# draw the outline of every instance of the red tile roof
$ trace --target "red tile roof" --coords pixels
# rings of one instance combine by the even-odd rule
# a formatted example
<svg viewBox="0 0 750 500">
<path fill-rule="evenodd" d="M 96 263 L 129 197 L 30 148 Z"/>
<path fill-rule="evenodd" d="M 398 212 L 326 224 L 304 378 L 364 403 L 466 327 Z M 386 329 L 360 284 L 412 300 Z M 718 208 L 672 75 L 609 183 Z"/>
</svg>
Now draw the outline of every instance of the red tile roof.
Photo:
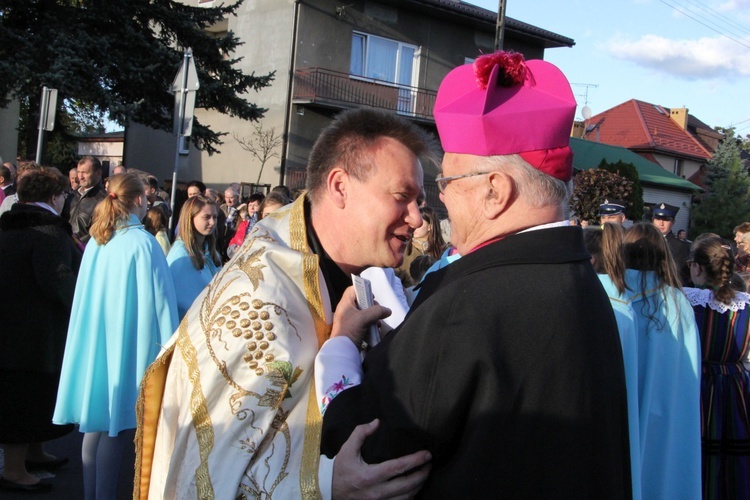
<svg viewBox="0 0 750 500">
<path fill-rule="evenodd" d="M 589 131 L 585 138 L 592 140 L 597 132 L 592 126 L 599 125 L 598 136 L 600 142 L 627 148 L 640 153 L 658 153 L 706 161 L 712 157 L 712 152 L 689 132 L 681 128 L 670 116 L 670 109 L 633 99 L 591 117 L 588 123 Z"/>
</svg>

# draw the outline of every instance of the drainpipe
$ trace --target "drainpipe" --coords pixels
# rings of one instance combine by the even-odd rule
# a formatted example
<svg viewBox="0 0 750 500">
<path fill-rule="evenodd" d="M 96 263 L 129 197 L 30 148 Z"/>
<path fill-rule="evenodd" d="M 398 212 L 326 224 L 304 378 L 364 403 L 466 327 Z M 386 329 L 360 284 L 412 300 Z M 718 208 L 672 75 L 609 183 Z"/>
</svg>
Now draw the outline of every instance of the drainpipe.
<svg viewBox="0 0 750 500">
<path fill-rule="evenodd" d="M 294 10 L 293 29 L 290 53 L 288 81 L 287 91 L 286 110 L 282 140 L 282 147 L 280 163 L 280 176 L 279 185 L 285 185 L 286 163 L 289 146 L 289 132 L 292 108 L 292 100 L 293 82 L 295 71 L 296 48 L 298 39 L 298 29 L 300 5 L 301 0 L 294 0 Z"/>
</svg>

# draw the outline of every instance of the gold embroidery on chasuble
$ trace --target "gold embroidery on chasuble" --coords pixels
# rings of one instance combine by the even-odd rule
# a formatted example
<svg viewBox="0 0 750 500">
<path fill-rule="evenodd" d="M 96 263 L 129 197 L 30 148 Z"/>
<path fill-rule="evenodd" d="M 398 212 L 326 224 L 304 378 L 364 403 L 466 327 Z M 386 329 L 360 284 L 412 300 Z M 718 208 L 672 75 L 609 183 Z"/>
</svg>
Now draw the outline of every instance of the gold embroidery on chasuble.
<svg viewBox="0 0 750 500">
<path fill-rule="evenodd" d="M 214 432 L 204 395 L 202 391 L 200 379 L 200 372 L 197 360 L 197 352 L 190 340 L 187 330 L 187 321 L 182 321 L 179 328 L 177 343 L 180 353 L 188 369 L 189 377 L 192 389 L 190 399 L 190 408 L 194 427 L 199 447 L 200 464 L 195 473 L 197 493 L 199 498 L 203 499 L 214 498 L 214 493 L 208 466 L 208 458 L 214 445 Z"/>
<path fill-rule="evenodd" d="M 294 210 L 290 222 L 290 231 L 292 247 L 303 254 L 303 280 L 309 309 L 314 321 L 319 349 L 330 335 L 330 326 L 326 323 L 325 314 L 319 279 L 319 258 L 311 252 L 308 243 L 303 210 Z M 322 428 L 322 420 L 317 402 L 314 377 L 311 379 L 305 427 L 305 432 L 300 481 L 300 490 L 303 499 L 316 499 L 321 497 L 318 481 L 318 472 L 320 456 L 320 443 Z M 303 204 L 302 196 L 295 202 L 295 206 Z"/>
<path fill-rule="evenodd" d="M 189 338 L 186 325 L 181 325 L 177 345 L 187 366 L 191 384 L 190 409 L 199 446 L 200 464 L 195 476 L 199 498 L 213 498 L 212 478 L 216 482 L 222 473 L 212 469 L 213 478 L 209 475 L 208 458 L 214 447 L 214 429 L 206 407 L 198 366 L 199 361 L 204 370 L 212 363 L 221 375 L 225 389 L 222 396 L 228 416 L 236 422 L 242 422 L 233 435 L 236 448 L 247 454 L 249 462 L 240 485 L 239 496 L 249 498 L 271 498 L 275 490 L 288 491 L 288 487 L 279 487 L 285 480 L 298 481 L 301 498 L 320 498 L 318 476 L 321 417 L 317 405 L 311 364 L 310 326 L 314 326 L 318 349 L 330 334 L 319 278 L 319 261 L 308 247 L 302 198 L 288 211 L 289 248 L 299 253 L 293 257 L 283 251 L 278 254 L 266 253 L 285 242 L 278 242 L 267 228 L 257 225 L 243 251 L 220 272 L 208 287 L 191 322 L 199 323 L 206 348 L 199 356 Z M 307 304 L 284 297 L 273 300 L 276 282 L 269 283 L 269 265 L 286 262 L 289 257 L 303 267 L 296 272 Z M 306 360 L 301 366 L 294 364 L 297 352 Z M 296 345 L 290 353 L 291 358 L 285 358 L 288 345 Z M 223 429 L 219 410 L 215 426 Z M 305 330 L 298 330 L 300 318 L 304 318 Z M 299 386 L 303 370 L 310 370 L 304 376 L 304 386 Z M 310 313 L 301 317 L 300 305 Z"/>
<path fill-rule="evenodd" d="M 272 429 L 277 432 L 269 432 L 258 447 L 259 451 L 266 448 L 275 448 L 274 442 L 278 434 L 282 435 L 284 439 L 284 456 L 282 465 L 280 471 L 272 485 L 266 489 L 253 475 L 245 474 L 243 482 L 240 483 L 240 489 L 244 492 L 242 498 L 249 498 L 244 493 L 248 493 L 251 498 L 272 498 L 274 492 L 276 488 L 289 474 L 287 469 L 291 453 L 291 437 L 288 425 L 285 421 L 290 413 L 280 409 L 277 412 L 271 425 Z M 251 461 L 251 465 L 248 469 L 258 460 L 262 457 L 257 453 Z M 273 453 L 264 459 L 266 467 Z"/>
</svg>

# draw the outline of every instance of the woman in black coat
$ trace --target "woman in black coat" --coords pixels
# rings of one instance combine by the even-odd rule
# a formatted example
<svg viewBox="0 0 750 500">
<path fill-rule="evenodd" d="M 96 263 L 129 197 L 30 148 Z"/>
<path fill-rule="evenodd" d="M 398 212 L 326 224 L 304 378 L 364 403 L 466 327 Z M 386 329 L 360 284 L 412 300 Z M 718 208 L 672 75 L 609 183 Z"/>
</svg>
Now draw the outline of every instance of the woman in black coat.
<svg viewBox="0 0 750 500">
<path fill-rule="evenodd" d="M 56 168 L 29 171 L 18 181 L 18 202 L 0 218 L 0 280 L 6 292 L 0 300 L 0 400 L 0 441 L 4 454 L 4 472 L 0 482 L 0 490 L 47 491 L 52 487 L 28 471 L 36 469 L 53 469 L 67 463 L 67 458 L 59 459 L 45 452 L 43 442 L 60 437 L 72 431 L 73 426 L 58 426 L 51 423 L 77 274 L 82 254 L 72 237 L 71 226 L 58 215 L 64 206 L 68 181 Z"/>
</svg>

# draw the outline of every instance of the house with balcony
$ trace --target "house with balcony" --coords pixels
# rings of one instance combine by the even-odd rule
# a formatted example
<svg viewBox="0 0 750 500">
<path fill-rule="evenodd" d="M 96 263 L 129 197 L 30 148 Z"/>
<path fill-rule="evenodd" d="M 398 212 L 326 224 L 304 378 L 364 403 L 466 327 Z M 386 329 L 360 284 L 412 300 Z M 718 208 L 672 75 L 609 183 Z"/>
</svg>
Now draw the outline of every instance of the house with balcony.
<svg viewBox="0 0 750 500">
<path fill-rule="evenodd" d="M 306 162 L 312 146 L 320 131 L 340 110 L 367 105 L 400 114 L 436 133 L 432 109 L 439 84 L 450 69 L 493 51 L 497 14 L 456 0 L 246 0 L 236 15 L 209 29 L 217 33 L 232 29 L 244 43 L 235 56 L 243 57 L 239 67 L 246 73 L 264 74 L 275 70 L 274 84 L 246 98 L 267 109 L 262 125 L 265 130 L 274 129 L 282 139 L 277 151 L 278 159 L 268 163 L 261 173 L 257 161 L 241 147 L 237 138 L 250 138 L 253 132 L 253 124 L 213 111 L 197 109 L 196 116 L 214 129 L 227 132 L 220 154 L 210 156 L 192 148 L 179 172 L 180 180 L 201 179 L 210 186 L 223 187 L 233 181 L 274 185 L 283 183 L 294 189 L 304 187 Z M 175 155 L 174 137 L 133 124 L 126 131 L 125 165 L 153 171 L 163 178 L 170 178 Z M 542 59 L 546 49 L 572 47 L 574 40 L 510 18 L 506 18 L 504 48 L 524 53 L 527 59 Z M 437 200 L 433 170 L 425 171 L 429 201 Z M 209 5 L 211 0 L 182 0 L 197 5 Z M 160 134 L 163 140 L 154 141 L 154 136 Z M 144 149 L 144 141 L 153 146 Z"/>
</svg>

